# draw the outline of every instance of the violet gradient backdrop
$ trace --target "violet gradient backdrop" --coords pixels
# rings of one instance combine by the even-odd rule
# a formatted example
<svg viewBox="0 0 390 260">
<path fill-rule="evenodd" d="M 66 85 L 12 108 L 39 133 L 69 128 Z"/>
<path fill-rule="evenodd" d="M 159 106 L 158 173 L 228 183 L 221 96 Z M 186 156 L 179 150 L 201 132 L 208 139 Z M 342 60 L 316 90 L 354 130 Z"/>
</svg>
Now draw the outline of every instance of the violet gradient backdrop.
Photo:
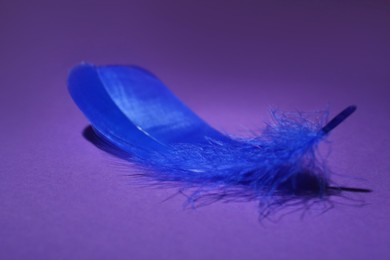
<svg viewBox="0 0 390 260">
<path fill-rule="evenodd" d="M 298 1 L 46 1 L 4 1 L 0 3 L 0 104 L 1 108 L 0 167 L 0 259 L 390 259 L 390 136 L 390 75 L 390 1 Z M 269 105 L 276 105 L 285 110 L 313 110 L 330 105 L 333 114 L 350 104 L 358 104 L 358 111 L 331 135 L 332 153 L 328 159 L 332 169 L 352 178 L 336 176 L 335 180 L 344 185 L 371 188 L 374 192 L 358 196 L 369 204 L 363 207 L 338 206 L 323 215 L 309 214 L 302 221 L 299 214 L 288 215 L 277 223 L 258 223 L 256 203 L 220 203 L 194 210 L 184 210 L 182 206 L 185 199 L 179 196 L 162 203 L 173 191 L 135 187 L 114 164 L 114 160 L 83 139 L 81 133 L 88 122 L 73 103 L 66 90 L 66 78 L 70 67 L 84 60 L 98 64 L 137 64 L 154 72 L 186 103 L 215 127 L 236 134 L 261 127 L 268 116 L 266 111 Z"/>
</svg>

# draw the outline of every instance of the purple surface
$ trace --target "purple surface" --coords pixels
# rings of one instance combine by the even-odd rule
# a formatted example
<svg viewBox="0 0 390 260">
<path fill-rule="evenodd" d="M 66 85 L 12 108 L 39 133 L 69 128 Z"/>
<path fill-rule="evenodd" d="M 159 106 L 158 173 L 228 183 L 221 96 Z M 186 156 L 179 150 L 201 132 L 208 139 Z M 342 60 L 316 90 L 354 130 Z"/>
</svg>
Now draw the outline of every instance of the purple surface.
<svg viewBox="0 0 390 260">
<path fill-rule="evenodd" d="M 238 1 L 208 1 L 207 2 L 157 1 L 65 1 L 31 2 L 5 1 L 0 2 L 0 88 L 1 124 L 0 179 L 0 259 L 389 259 L 390 215 L 390 101 L 390 4 L 386 1 Z M 332 151 L 328 161 L 333 170 L 346 176 L 335 176 L 335 180 L 344 185 L 373 189 L 373 193 L 356 195 L 369 204 L 363 207 L 339 205 L 325 214 L 310 211 L 302 221 L 299 214 L 290 214 L 277 223 L 258 223 L 256 202 L 218 204 L 194 210 L 183 210 L 184 198 L 179 196 L 162 203 L 175 191 L 134 187 L 112 158 L 94 147 L 81 137 L 81 132 L 88 123 L 69 97 L 65 83 L 69 68 L 83 60 L 99 64 L 136 64 L 147 68 L 156 74 L 194 110 L 215 127 L 236 134 L 245 134 L 247 130 L 259 128 L 268 117 L 266 110 L 272 104 L 286 110 L 313 110 L 330 105 L 333 115 L 349 104 L 358 104 L 358 111 L 331 135 Z"/>
</svg>

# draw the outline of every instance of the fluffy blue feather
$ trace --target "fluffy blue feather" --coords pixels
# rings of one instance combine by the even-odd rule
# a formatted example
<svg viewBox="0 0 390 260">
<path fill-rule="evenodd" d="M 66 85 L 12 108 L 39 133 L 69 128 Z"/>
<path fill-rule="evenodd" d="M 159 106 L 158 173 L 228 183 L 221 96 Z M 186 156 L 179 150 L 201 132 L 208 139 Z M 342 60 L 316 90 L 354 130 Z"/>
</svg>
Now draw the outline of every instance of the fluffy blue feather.
<svg viewBox="0 0 390 260">
<path fill-rule="evenodd" d="M 98 66 L 83 64 L 74 68 L 70 74 L 68 81 L 69 90 L 75 102 L 90 121 L 96 134 L 96 139 L 101 148 L 143 169 L 143 175 L 159 183 L 175 183 L 184 188 L 196 188 L 191 198 L 194 202 L 200 198 L 212 197 L 216 199 L 238 197 L 247 197 L 259 200 L 268 207 L 298 200 L 303 202 L 308 198 L 324 198 L 329 193 L 330 179 L 324 162 L 320 161 L 316 155 L 316 150 L 319 143 L 334 128 L 354 112 L 355 107 L 349 107 L 327 124 L 327 112 L 320 112 L 311 114 L 272 112 L 272 121 L 254 138 L 234 138 L 223 134 L 208 125 L 172 94 L 158 78 L 143 69 L 132 66 Z"/>
</svg>

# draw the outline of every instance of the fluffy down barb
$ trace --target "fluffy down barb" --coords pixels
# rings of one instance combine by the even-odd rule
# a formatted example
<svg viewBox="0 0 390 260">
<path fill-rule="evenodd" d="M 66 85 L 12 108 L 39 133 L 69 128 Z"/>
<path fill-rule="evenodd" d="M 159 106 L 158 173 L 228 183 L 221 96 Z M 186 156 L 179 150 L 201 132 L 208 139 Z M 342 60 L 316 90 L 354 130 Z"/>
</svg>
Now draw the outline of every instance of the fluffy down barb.
<svg viewBox="0 0 390 260">
<path fill-rule="evenodd" d="M 207 142 L 200 144 L 183 143 L 173 144 L 170 149 L 163 152 L 159 151 L 151 151 L 147 154 L 139 153 L 136 147 L 133 147 L 134 151 L 129 154 L 127 160 L 135 162 L 143 167 L 154 171 L 148 172 L 156 179 L 163 181 L 175 181 L 208 185 L 216 185 L 230 187 L 238 185 L 242 185 L 260 194 L 270 196 L 276 192 L 285 192 L 296 193 L 321 191 L 327 184 L 326 171 L 318 161 L 316 155 L 316 149 L 319 141 L 324 137 L 320 132 L 321 126 L 319 122 L 313 123 L 300 115 L 290 116 L 279 114 L 274 114 L 274 122 L 266 127 L 258 137 L 246 139 L 242 138 L 229 140 L 229 142 L 211 139 Z"/>
</svg>

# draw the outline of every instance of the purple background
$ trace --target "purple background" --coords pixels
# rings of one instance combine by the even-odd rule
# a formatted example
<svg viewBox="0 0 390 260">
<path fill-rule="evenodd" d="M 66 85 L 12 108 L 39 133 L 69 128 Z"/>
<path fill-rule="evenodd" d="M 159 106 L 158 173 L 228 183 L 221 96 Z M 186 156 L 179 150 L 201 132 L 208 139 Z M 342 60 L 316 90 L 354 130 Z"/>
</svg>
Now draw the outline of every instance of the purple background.
<svg viewBox="0 0 390 260">
<path fill-rule="evenodd" d="M 0 1 L 0 102 L 1 109 L 0 190 L 0 259 L 321 259 L 389 259 L 390 215 L 390 109 L 390 3 L 386 1 L 281 1 L 154 1 L 34 1 Z M 194 210 L 183 210 L 184 198 L 179 196 L 162 203 L 174 190 L 135 187 L 124 174 L 123 169 L 116 167 L 114 159 L 98 150 L 81 136 L 81 132 L 88 123 L 69 97 L 66 88 L 66 79 L 69 69 L 83 60 L 99 64 L 137 64 L 154 72 L 186 103 L 215 127 L 236 134 L 244 134 L 250 129 L 258 129 L 269 116 L 266 111 L 271 104 L 286 110 L 311 110 L 324 108 L 329 103 L 333 115 L 349 104 L 358 104 L 358 111 L 331 135 L 332 151 L 328 161 L 334 171 L 344 175 L 333 178 L 341 184 L 372 189 L 373 193 L 356 195 L 369 204 L 363 207 L 339 205 L 325 214 L 309 213 L 302 221 L 299 214 L 288 215 L 277 223 L 259 223 L 256 202 L 218 204 Z"/>
</svg>

